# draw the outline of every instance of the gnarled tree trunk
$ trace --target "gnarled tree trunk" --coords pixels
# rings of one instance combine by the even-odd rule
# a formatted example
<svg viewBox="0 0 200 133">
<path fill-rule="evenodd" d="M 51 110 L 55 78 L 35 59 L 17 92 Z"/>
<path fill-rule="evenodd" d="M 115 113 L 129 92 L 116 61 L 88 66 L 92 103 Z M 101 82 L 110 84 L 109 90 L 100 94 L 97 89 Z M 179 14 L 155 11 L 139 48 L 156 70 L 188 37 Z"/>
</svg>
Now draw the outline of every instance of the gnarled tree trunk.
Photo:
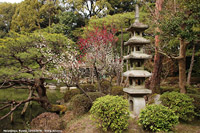
<svg viewBox="0 0 200 133">
<path fill-rule="evenodd" d="M 37 92 L 39 97 L 42 101 L 40 101 L 42 107 L 46 109 L 46 110 L 50 109 L 52 105 L 50 103 L 46 94 L 46 89 L 44 85 L 44 79 L 40 78 L 35 78 L 35 85 L 34 86 Z"/>
</svg>

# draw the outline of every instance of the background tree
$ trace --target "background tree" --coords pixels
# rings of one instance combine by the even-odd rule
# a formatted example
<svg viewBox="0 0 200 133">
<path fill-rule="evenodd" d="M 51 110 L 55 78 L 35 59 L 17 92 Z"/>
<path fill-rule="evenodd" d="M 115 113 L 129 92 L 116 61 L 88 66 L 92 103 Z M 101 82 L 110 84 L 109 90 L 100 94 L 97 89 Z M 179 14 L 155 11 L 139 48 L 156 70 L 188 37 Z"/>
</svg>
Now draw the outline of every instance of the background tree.
<svg viewBox="0 0 200 133">
<path fill-rule="evenodd" d="M 112 10 L 110 10 L 109 14 L 111 15 L 119 13 L 130 12 L 132 12 L 133 11 L 135 6 L 134 7 L 135 1 L 129 0 L 108 0 L 108 1 L 110 4 L 112 8 Z"/>
<path fill-rule="evenodd" d="M 16 4 L 6 3 L 0 3 L 0 17 L 1 15 L 0 20 L 0 38 L 4 37 L 10 30 L 12 18 L 13 14 L 14 16 L 15 10 L 17 5 Z"/>
<path fill-rule="evenodd" d="M 17 32 L 23 31 L 27 32 L 31 32 L 38 29 L 44 28 L 52 24 L 55 21 L 53 21 L 56 15 L 59 11 L 59 2 L 55 1 L 49 1 L 43 2 L 45 1 L 31 0 L 25 0 L 20 3 L 19 3 L 13 16 L 11 25 L 11 29 Z M 56 21 L 55 22 L 56 24 Z"/>
<path fill-rule="evenodd" d="M 155 35 L 155 50 L 154 61 L 153 72 L 152 72 L 153 74 L 150 80 L 150 88 L 152 91 L 152 93 L 156 93 L 160 88 L 161 77 L 162 67 L 162 61 L 163 55 L 158 52 L 158 48 L 160 44 L 159 34 L 158 33 L 160 32 L 160 31 L 159 27 L 156 27 L 156 32 L 159 32 L 157 33 L 156 34 L 158 35 Z M 162 5 L 164 1 L 165 0 L 156 0 L 156 5 L 154 17 L 157 19 L 154 19 L 156 25 L 157 23 L 158 25 L 159 19 L 161 19 L 160 11 L 162 10 Z"/>
<path fill-rule="evenodd" d="M 192 42 L 198 42 L 199 34 L 199 30 L 194 29 L 198 29 L 200 22 L 198 18 L 200 17 L 200 13 L 199 15 L 200 9 L 199 11 L 200 3 L 198 0 L 191 0 L 187 1 L 183 0 L 184 1 L 175 0 L 177 1 L 165 1 L 165 7 L 162 13 L 163 18 L 164 19 L 160 20 L 160 28 L 162 32 L 160 34 L 161 39 L 163 44 L 161 49 L 162 49 L 169 52 L 162 53 L 173 59 L 177 59 L 179 68 L 179 82 L 180 92 L 182 93 L 186 93 L 186 53 L 188 45 Z M 174 54 L 178 54 L 178 56 L 174 58 Z M 170 54 L 165 54 L 168 53 L 171 52 Z"/>
<path fill-rule="evenodd" d="M 110 4 L 107 0 L 64 0 L 65 3 L 67 3 L 68 9 L 75 12 L 76 13 L 78 13 L 82 15 L 86 18 L 89 18 L 93 16 L 103 17 L 103 16 L 107 15 L 112 8 Z"/>
</svg>

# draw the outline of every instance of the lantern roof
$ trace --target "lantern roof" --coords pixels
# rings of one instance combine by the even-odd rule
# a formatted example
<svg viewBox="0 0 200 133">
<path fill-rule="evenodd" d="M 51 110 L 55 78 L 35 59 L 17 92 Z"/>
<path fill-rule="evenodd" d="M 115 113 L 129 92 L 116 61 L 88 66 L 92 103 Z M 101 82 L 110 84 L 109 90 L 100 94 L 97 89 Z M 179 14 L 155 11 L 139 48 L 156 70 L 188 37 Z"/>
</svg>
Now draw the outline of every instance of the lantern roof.
<svg viewBox="0 0 200 133">
<path fill-rule="evenodd" d="M 146 77 L 144 78 L 149 77 L 152 75 L 150 72 L 149 72 L 145 70 L 129 70 L 125 72 L 124 71 L 123 76 L 128 77 Z"/>
<path fill-rule="evenodd" d="M 146 53 L 136 52 L 132 52 L 132 53 L 126 56 L 124 56 L 124 60 L 133 59 L 148 59 L 152 58 L 152 55 L 144 54 Z"/>
<path fill-rule="evenodd" d="M 152 91 L 148 89 L 146 89 L 142 88 L 144 89 L 138 88 L 136 86 L 132 88 L 124 88 L 123 91 L 130 94 L 151 94 L 152 92 Z M 138 85 L 138 87 L 139 87 L 139 86 Z"/>
<path fill-rule="evenodd" d="M 149 26 L 145 24 L 138 22 L 133 23 L 129 28 L 128 28 L 125 30 L 132 32 L 133 33 L 135 31 L 143 32 L 145 30 L 149 28 Z"/>
<path fill-rule="evenodd" d="M 150 40 L 143 38 L 145 37 L 139 36 L 134 36 L 132 37 L 131 37 L 128 41 L 123 44 L 126 45 L 141 45 L 150 44 Z"/>
</svg>

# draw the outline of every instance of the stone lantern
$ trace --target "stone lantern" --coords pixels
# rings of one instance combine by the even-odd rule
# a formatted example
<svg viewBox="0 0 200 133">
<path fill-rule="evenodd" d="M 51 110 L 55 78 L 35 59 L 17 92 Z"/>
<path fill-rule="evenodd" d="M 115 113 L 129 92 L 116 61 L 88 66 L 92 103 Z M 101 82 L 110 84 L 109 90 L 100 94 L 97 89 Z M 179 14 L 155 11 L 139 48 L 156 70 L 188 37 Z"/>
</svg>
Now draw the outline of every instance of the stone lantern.
<svg viewBox="0 0 200 133">
<path fill-rule="evenodd" d="M 143 37 L 142 38 L 142 34 L 148 27 L 148 25 L 143 24 L 139 22 L 139 8 L 137 3 L 136 5 L 135 22 L 126 30 L 132 33 L 132 37 L 126 42 L 123 44 L 128 47 L 128 55 L 123 57 L 126 62 L 127 71 L 123 73 L 123 76 L 127 77 L 129 80 L 129 87 L 123 89 L 123 91 L 127 93 L 128 95 L 128 99 L 130 106 L 129 108 L 133 115 L 138 116 L 140 112 L 145 106 L 145 101 L 144 96 L 148 94 L 151 94 L 151 90 L 145 88 L 145 84 L 144 83 L 146 78 L 150 77 L 152 75 L 148 71 L 144 70 L 144 64 L 145 60 L 150 59 L 152 55 L 145 54 L 144 51 L 144 45 L 148 45 L 151 42 Z"/>
</svg>

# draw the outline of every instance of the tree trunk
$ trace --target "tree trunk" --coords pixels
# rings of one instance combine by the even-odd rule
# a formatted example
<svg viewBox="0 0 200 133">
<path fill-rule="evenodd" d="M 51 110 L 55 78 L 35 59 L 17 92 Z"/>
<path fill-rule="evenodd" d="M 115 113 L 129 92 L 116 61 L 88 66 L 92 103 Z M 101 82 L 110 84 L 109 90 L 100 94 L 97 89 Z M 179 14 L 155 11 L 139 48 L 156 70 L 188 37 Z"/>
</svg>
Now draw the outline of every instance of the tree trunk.
<svg viewBox="0 0 200 133">
<path fill-rule="evenodd" d="M 39 97 L 42 101 L 40 102 L 42 107 L 46 109 L 47 110 L 49 110 L 50 109 L 52 105 L 49 103 L 48 98 L 46 94 L 46 88 L 44 86 L 44 80 L 40 78 L 36 78 L 35 81 L 35 85 L 34 86 L 37 92 Z"/>
<path fill-rule="evenodd" d="M 155 92 L 159 93 L 161 78 L 162 67 L 162 63 L 163 55 L 160 54 L 160 53 L 156 53 L 158 54 L 155 54 L 154 59 L 154 63 L 153 72 L 150 83 L 150 89 L 152 90 L 152 94 L 157 93 Z"/>
<path fill-rule="evenodd" d="M 97 68 L 95 64 L 96 60 L 93 64 L 94 70 L 96 75 L 98 87 L 98 91 L 101 92 L 102 92 L 101 87 L 101 81 L 100 76 L 98 72 Z"/>
<path fill-rule="evenodd" d="M 187 79 L 187 85 L 190 85 L 191 77 L 193 67 L 194 63 L 195 59 L 194 61 L 195 51 L 195 45 L 193 43 L 193 48 L 191 60 L 190 66 Z"/>
<path fill-rule="evenodd" d="M 180 93 L 186 93 L 186 45 L 184 40 L 182 39 L 181 38 L 180 42 L 179 57 L 182 57 L 178 60 L 179 72 L 179 83 Z"/>
<path fill-rule="evenodd" d="M 150 88 L 152 91 L 152 93 L 156 93 L 156 91 L 159 91 L 160 87 L 161 78 L 162 66 L 162 62 L 163 56 L 158 52 L 159 42 L 160 44 L 159 35 L 156 35 L 155 38 L 155 52 L 154 61 L 153 72 L 152 72 L 153 74 L 150 81 Z M 158 23 L 157 21 L 158 21 L 160 17 L 158 16 L 160 16 L 159 11 L 163 10 L 162 9 L 163 0 L 157 0 L 156 3 L 156 7 L 155 14 L 156 18 L 157 18 L 156 23 Z M 156 32 L 160 32 L 160 30 L 157 26 L 156 31 Z"/>
</svg>

